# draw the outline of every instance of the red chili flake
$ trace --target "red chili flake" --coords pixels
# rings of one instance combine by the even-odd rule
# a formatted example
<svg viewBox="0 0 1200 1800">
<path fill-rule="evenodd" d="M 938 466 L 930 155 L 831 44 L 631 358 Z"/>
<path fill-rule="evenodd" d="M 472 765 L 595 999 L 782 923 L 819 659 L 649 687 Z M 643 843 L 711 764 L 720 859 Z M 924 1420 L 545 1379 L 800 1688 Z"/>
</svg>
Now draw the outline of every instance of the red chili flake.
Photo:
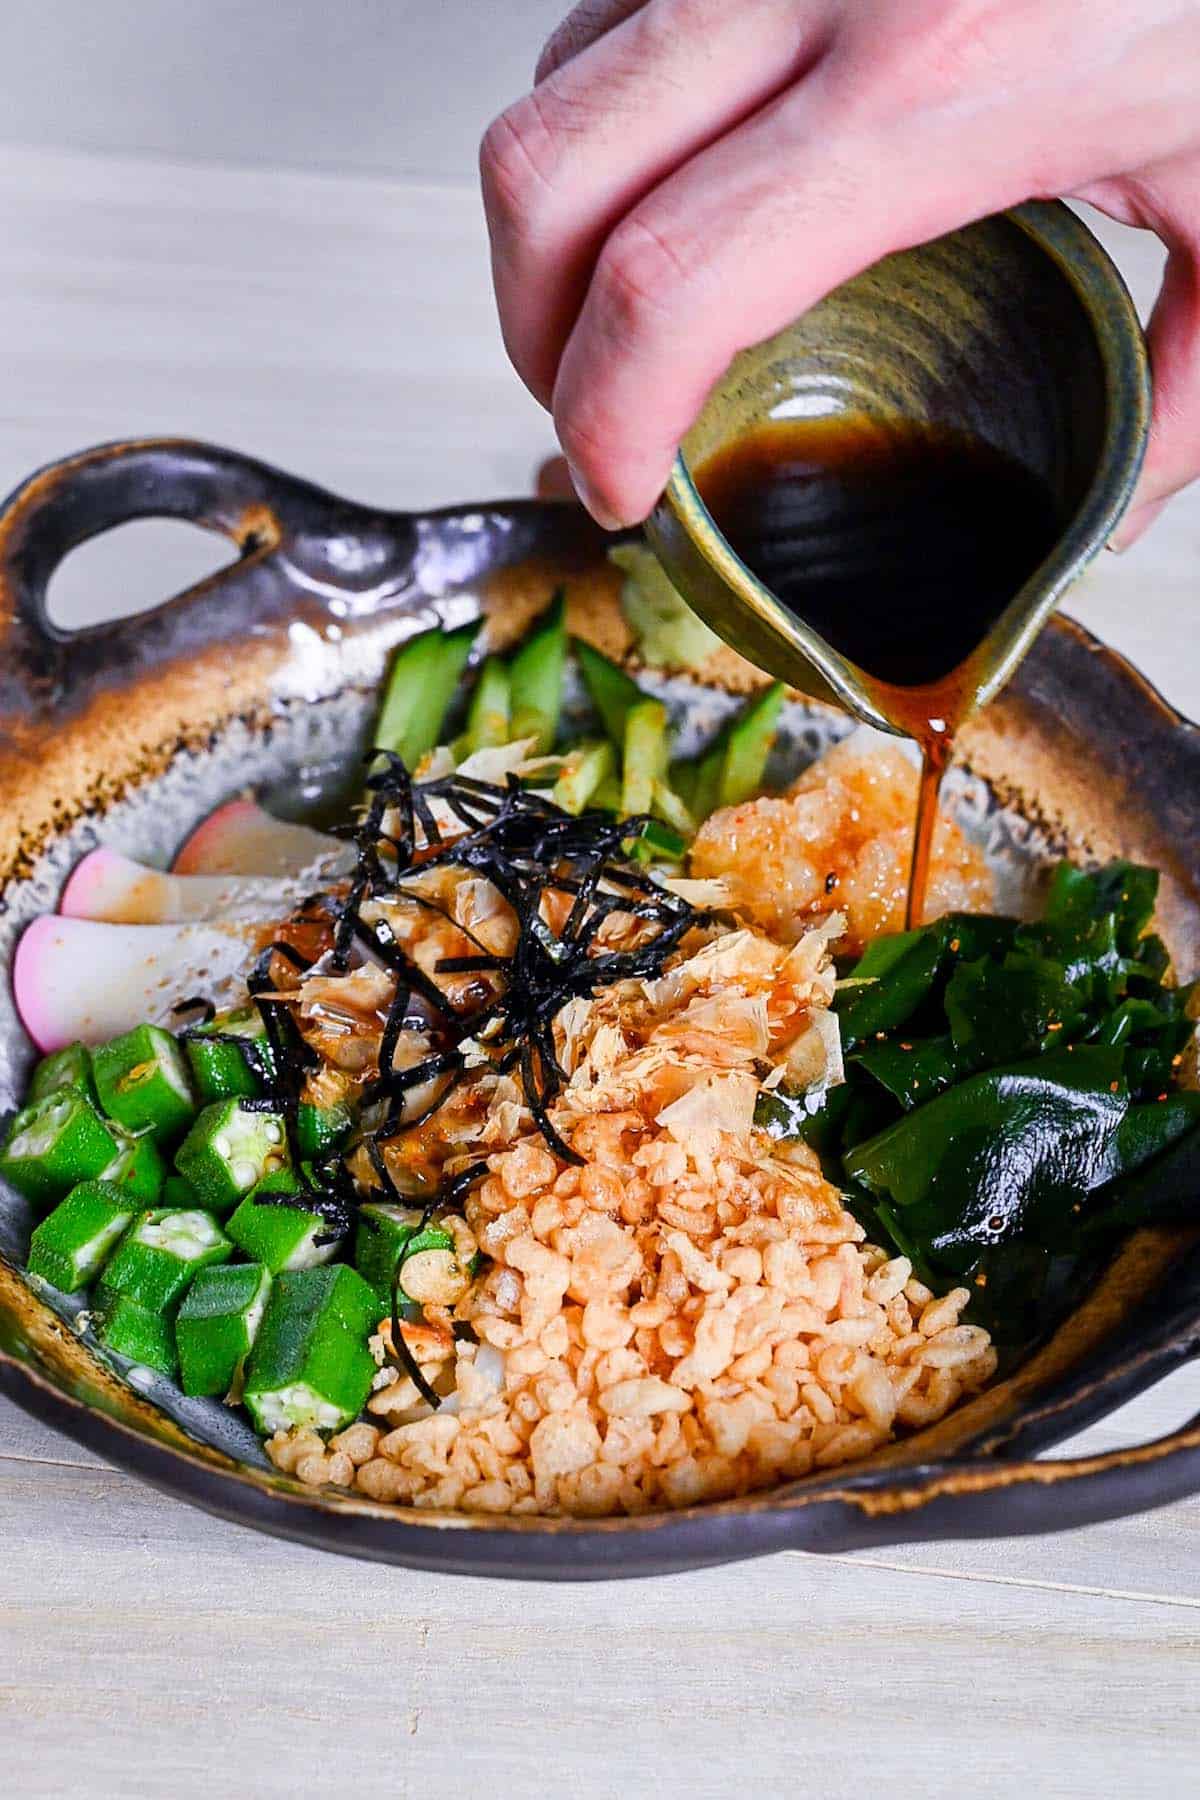
<svg viewBox="0 0 1200 1800">
<path fill-rule="evenodd" d="M 975 1278 L 975 1285 L 980 1288 L 986 1288 L 988 1281 L 988 1277 L 986 1271 L 980 1271 Z"/>
<path fill-rule="evenodd" d="M 1161 1092 L 1156 1098 L 1157 1102 L 1160 1103 L 1165 1102 L 1168 1098 L 1168 1094 L 1165 1092 Z"/>
<path fill-rule="evenodd" d="M 1047 1025 L 1047 1030 L 1051 1032 L 1056 1032 L 1063 1029 L 1063 1023 L 1058 1021 L 1052 1021 Z"/>
<path fill-rule="evenodd" d="M 911 1051 L 913 1047 L 912 1042 L 900 1042 L 899 1047 L 904 1051 Z"/>
<path fill-rule="evenodd" d="M 960 947 L 960 940 L 957 938 L 951 940 L 949 947 L 952 953 L 957 953 Z"/>
<path fill-rule="evenodd" d="M 1119 1082 L 1115 1080 L 1110 1083 L 1110 1091 L 1114 1093 L 1119 1092 Z"/>
</svg>

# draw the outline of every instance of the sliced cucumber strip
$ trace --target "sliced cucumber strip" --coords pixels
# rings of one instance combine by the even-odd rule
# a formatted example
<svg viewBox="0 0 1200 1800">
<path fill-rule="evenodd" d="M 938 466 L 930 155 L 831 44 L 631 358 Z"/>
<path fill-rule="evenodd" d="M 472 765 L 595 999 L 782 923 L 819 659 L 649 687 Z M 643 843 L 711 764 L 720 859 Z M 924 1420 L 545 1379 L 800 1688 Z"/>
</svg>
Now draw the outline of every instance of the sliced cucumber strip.
<svg viewBox="0 0 1200 1800">
<path fill-rule="evenodd" d="M 423 755 L 441 741 L 445 716 L 458 686 L 481 622 L 477 621 L 447 633 L 437 628 L 405 641 L 396 652 L 387 680 L 373 742 L 380 748 L 398 753 L 411 771 Z"/>
</svg>

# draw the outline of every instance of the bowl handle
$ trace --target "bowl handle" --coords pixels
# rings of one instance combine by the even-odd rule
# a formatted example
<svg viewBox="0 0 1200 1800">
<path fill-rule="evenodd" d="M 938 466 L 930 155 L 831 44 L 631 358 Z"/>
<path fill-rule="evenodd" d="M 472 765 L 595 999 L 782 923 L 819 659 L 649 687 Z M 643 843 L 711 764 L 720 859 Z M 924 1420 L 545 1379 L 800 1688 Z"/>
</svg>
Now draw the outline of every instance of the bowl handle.
<svg viewBox="0 0 1200 1800">
<path fill-rule="evenodd" d="M 410 592 L 418 526 L 409 514 L 372 511 L 234 451 L 184 439 L 162 438 L 108 443 L 52 464 L 25 480 L 0 510 L 0 655 L 4 700 L 53 706 L 78 696 L 82 688 L 213 644 L 230 641 L 294 610 L 308 596 L 323 610 L 334 593 L 366 608 Z M 56 568 L 74 547 L 125 522 L 152 517 L 180 519 L 226 536 L 241 553 L 236 561 L 146 613 L 67 632 L 49 617 L 46 592 Z"/>
</svg>

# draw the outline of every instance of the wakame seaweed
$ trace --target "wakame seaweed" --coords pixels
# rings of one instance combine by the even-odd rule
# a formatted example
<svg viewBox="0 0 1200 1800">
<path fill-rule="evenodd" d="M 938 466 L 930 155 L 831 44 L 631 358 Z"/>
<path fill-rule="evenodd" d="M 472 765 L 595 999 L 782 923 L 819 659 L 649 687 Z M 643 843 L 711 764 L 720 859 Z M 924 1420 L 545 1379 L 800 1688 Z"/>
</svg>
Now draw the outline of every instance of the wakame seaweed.
<svg viewBox="0 0 1200 1800">
<path fill-rule="evenodd" d="M 1049 1328 L 1122 1233 L 1142 1224 L 1195 1219 L 1200 1198 L 1200 1094 L 1179 1089 L 1179 1072 L 1195 1029 L 1189 1011 L 1193 988 L 1166 986 L 1168 955 L 1150 930 L 1159 878 L 1149 869 L 1120 861 L 1093 872 L 1062 863 L 1053 875 L 1042 920 L 1032 924 L 991 916 L 950 915 L 925 927 L 874 941 L 850 972 L 835 1001 L 845 1049 L 846 1080 L 811 1114 L 800 1098 L 773 1097 L 760 1106 L 760 1121 L 779 1135 L 800 1135 L 811 1144 L 873 1238 L 910 1257 L 918 1274 L 935 1287 L 955 1280 L 972 1288 L 971 1315 L 1011 1349 Z"/>
</svg>

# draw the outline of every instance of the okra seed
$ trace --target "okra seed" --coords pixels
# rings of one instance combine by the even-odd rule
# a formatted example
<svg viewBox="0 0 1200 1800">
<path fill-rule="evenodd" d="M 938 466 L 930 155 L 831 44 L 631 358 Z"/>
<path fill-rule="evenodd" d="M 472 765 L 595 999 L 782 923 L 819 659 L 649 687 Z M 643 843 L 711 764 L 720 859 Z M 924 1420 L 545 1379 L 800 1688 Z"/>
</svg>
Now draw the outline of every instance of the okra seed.
<svg viewBox="0 0 1200 1800">
<path fill-rule="evenodd" d="M 269 1122 L 265 1127 L 264 1134 L 267 1141 L 272 1144 L 277 1144 L 281 1142 L 283 1134 L 279 1125 L 273 1122 Z"/>
<path fill-rule="evenodd" d="M 255 1183 L 259 1173 L 257 1165 L 246 1159 L 239 1159 L 232 1166 L 230 1171 L 235 1184 L 240 1188 L 247 1189 Z"/>
<path fill-rule="evenodd" d="M 232 1147 L 229 1137 L 223 1134 L 219 1134 L 213 1138 L 212 1147 L 217 1154 L 224 1158 L 230 1155 Z"/>
</svg>

